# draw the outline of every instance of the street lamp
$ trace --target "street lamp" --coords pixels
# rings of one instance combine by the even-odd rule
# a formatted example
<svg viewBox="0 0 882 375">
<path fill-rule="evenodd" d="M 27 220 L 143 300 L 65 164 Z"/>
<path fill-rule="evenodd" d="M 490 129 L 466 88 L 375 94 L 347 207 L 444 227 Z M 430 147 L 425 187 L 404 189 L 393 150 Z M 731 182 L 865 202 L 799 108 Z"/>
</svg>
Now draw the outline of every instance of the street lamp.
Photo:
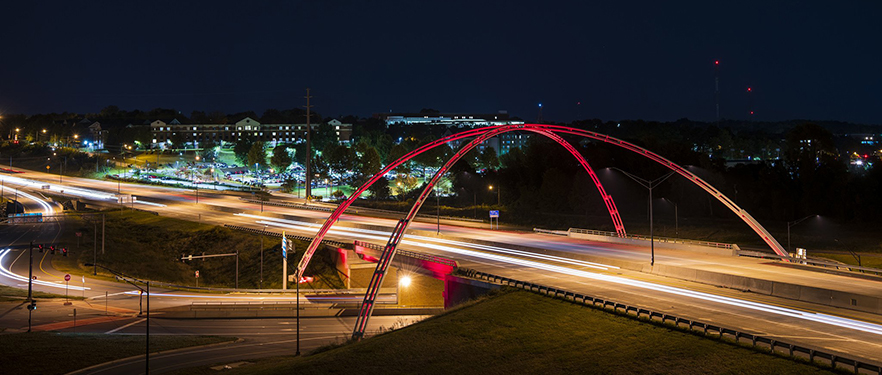
<svg viewBox="0 0 882 375">
<path fill-rule="evenodd" d="M 497 187 L 497 198 L 498 198 L 497 202 L 497 206 L 499 206 L 501 201 L 500 199 L 501 193 L 501 188 Z M 489 185 L 488 188 L 489 191 L 492 191 L 494 187 L 492 186 L 494 185 Z"/>
<path fill-rule="evenodd" d="M 649 214 L 651 253 L 651 266 L 654 266 L 654 237 L 653 214 L 652 194 L 652 190 L 675 173 L 673 171 L 654 180 L 647 180 L 615 167 L 609 167 L 609 169 L 616 170 L 624 174 L 642 186 L 648 189 L 649 193 Z"/>
<path fill-rule="evenodd" d="M 150 333 L 150 281 L 142 281 L 128 276 L 104 266 L 86 262 L 85 267 L 99 267 L 112 273 L 119 278 L 120 278 L 138 289 L 143 293 L 146 293 L 147 297 L 146 331 L 146 340 L 145 363 L 145 373 L 149 375 Z M 146 284 L 146 290 L 137 285 L 134 281 Z"/>
<path fill-rule="evenodd" d="M 788 248 L 787 246 L 788 250 L 792 252 L 791 243 L 791 227 L 795 226 L 796 225 L 809 218 L 820 216 L 816 214 L 814 215 L 809 215 L 800 219 L 792 221 L 787 223 L 787 234 L 788 242 L 787 240 Z"/>
</svg>

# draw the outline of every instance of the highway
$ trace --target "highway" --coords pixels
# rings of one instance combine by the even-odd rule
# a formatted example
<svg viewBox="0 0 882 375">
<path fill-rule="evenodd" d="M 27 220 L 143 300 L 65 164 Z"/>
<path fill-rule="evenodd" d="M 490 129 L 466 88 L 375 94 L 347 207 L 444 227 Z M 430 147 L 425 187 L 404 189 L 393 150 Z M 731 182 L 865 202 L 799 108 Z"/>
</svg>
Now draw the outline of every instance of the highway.
<svg viewBox="0 0 882 375">
<path fill-rule="evenodd" d="M 423 234 L 435 231 L 435 223 L 414 222 L 400 248 L 444 256 L 459 261 L 461 266 L 499 275 L 600 297 L 753 333 L 876 363 L 882 363 L 882 319 L 879 315 L 745 292 L 623 269 L 607 263 L 581 260 L 574 255 L 591 255 L 612 260 L 647 261 L 649 256 L 647 247 L 631 245 L 615 245 L 533 233 L 494 231 L 468 226 L 441 225 L 442 239 Z M 245 202 L 230 194 L 207 194 L 200 190 L 199 205 L 195 204 L 195 191 L 155 186 L 143 186 L 124 184 L 120 188 L 123 194 L 136 194 L 139 201 L 152 202 L 141 207 L 169 216 L 220 224 L 234 224 L 280 231 L 284 229 L 300 235 L 311 235 L 317 231 L 318 225 L 328 216 L 327 212 L 268 206 L 263 206 L 264 214 L 260 214 L 261 206 Z M 882 295 L 879 281 L 780 267 L 766 260 L 711 255 L 656 248 L 656 263 L 724 271 L 733 274 L 852 290 L 870 296 Z M 344 215 L 327 237 L 343 241 L 361 240 L 384 244 L 395 221 L 391 219 Z M 115 192 L 118 185 L 114 182 L 67 178 L 65 182 L 75 188 Z M 574 257 L 554 256 L 519 250 L 520 245 L 573 253 Z M 37 180 L 52 177 L 28 172 L 27 177 Z M 497 245 L 475 244 L 467 240 L 493 241 Z"/>
</svg>

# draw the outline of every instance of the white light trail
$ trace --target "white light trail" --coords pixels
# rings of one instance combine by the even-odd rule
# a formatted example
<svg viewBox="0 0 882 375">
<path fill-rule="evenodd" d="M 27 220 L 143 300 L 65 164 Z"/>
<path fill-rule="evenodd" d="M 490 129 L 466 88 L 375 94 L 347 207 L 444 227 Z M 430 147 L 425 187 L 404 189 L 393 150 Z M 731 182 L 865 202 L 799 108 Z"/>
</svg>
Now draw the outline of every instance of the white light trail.
<svg viewBox="0 0 882 375">
<path fill-rule="evenodd" d="M 28 282 L 28 278 L 14 273 L 7 269 L 4 264 L 3 265 L 5 258 L 12 250 L 7 248 L 0 252 L 0 274 L 9 278 L 27 283 Z M 66 286 L 62 282 L 55 283 L 37 280 L 33 280 L 33 284 L 51 287 L 62 288 L 66 288 Z M 67 288 L 77 291 L 88 290 L 92 289 L 88 287 L 84 288 L 80 286 L 72 285 L 68 285 Z"/>
<path fill-rule="evenodd" d="M 465 256 L 490 260 L 548 271 L 583 278 L 596 280 L 691 298 L 742 308 L 841 327 L 879 335 L 882 335 L 882 326 L 875 324 L 824 314 L 803 311 L 761 303 L 733 298 L 630 279 L 618 276 L 597 273 L 496 254 L 491 254 L 436 244 L 407 241 L 408 245 L 423 247 L 448 252 Z M 242 216 L 250 216 L 263 219 L 257 223 L 271 225 L 304 231 L 312 231 L 318 224 L 262 217 L 254 215 L 238 214 Z M 351 228 L 339 228 L 328 232 L 384 241 L 388 238 L 388 232 L 383 236 L 372 233 L 384 234 L 383 232 Z M 472 246 L 478 248 L 477 244 L 461 243 L 467 247 Z"/>
</svg>

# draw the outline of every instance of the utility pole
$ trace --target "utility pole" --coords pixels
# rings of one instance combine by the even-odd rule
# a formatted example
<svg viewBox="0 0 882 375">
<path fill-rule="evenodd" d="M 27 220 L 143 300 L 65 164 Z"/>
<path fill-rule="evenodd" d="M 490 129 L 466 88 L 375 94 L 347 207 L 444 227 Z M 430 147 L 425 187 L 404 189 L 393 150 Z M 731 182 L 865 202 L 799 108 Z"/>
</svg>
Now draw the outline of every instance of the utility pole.
<svg viewBox="0 0 882 375">
<path fill-rule="evenodd" d="M 93 233 L 93 262 L 94 266 L 93 275 L 97 275 L 97 221 L 95 216 L 93 214 L 92 219 L 94 228 Z"/>
<path fill-rule="evenodd" d="M 105 253 L 105 245 L 106 233 L 105 218 L 105 214 L 102 214 L 102 255 L 106 254 Z"/>
<path fill-rule="evenodd" d="M 33 241 L 31 241 L 29 251 L 29 266 L 28 289 L 28 300 L 29 304 L 28 308 L 29 312 L 28 323 L 28 331 L 26 332 L 31 332 L 32 312 L 35 308 L 35 304 L 32 295 L 33 272 L 32 268 L 33 260 Z"/>
<path fill-rule="evenodd" d="M 306 88 L 307 93 L 306 97 L 307 103 L 305 107 L 306 109 L 306 169 L 305 173 L 306 181 L 306 203 L 311 199 L 311 178 L 312 180 L 311 171 L 311 131 L 310 118 L 311 116 L 310 111 L 311 107 L 310 101 L 311 97 L 309 88 Z"/>
</svg>

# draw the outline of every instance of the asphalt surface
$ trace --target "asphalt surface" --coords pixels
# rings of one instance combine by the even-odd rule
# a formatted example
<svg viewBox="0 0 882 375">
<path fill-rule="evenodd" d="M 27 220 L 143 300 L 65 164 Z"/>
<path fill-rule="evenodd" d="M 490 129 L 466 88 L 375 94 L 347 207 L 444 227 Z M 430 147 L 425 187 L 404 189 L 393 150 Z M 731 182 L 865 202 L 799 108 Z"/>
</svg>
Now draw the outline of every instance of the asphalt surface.
<svg viewBox="0 0 882 375">
<path fill-rule="evenodd" d="M 506 245 L 523 245 L 569 252 L 596 254 L 614 259 L 645 260 L 650 256 L 645 246 L 605 244 L 549 235 L 480 229 L 476 222 L 459 225 L 441 225 L 441 232 L 448 236 L 496 242 L 497 246 L 480 246 L 466 242 L 444 242 L 429 238 L 410 235 L 402 242 L 401 248 L 444 256 L 459 261 L 461 266 L 639 306 L 688 318 L 770 337 L 786 342 L 808 346 L 875 363 L 882 363 L 882 318 L 878 315 L 737 291 L 620 269 L 602 264 L 574 261 L 565 257 L 545 257 L 513 251 Z M 233 224 L 279 231 L 283 229 L 302 235 L 311 235 L 328 216 L 327 212 L 268 206 L 262 208 L 267 214 L 284 215 L 287 221 L 260 214 L 260 205 L 242 201 L 237 197 L 200 191 L 199 204 L 195 204 L 195 192 L 190 190 L 122 184 L 121 193 L 137 195 L 139 201 L 152 202 L 141 207 L 168 216 L 219 224 Z M 657 263 L 721 271 L 773 280 L 785 280 L 806 285 L 817 285 L 874 296 L 882 295 L 882 289 L 877 281 L 779 267 L 768 261 L 744 258 L 704 255 L 684 251 L 656 249 Z M 348 241 L 359 239 L 381 244 L 387 239 L 389 229 L 372 232 L 339 226 L 334 228 L 327 238 Z M 344 215 L 339 222 L 389 228 L 394 227 L 395 219 Z M 70 184 L 77 187 L 116 192 L 117 183 L 67 178 Z M 414 222 L 410 230 L 435 231 L 435 223 Z M 241 210 L 245 216 L 219 211 L 214 207 Z M 32 179 L 47 178 L 39 173 L 27 173 Z"/>
</svg>

